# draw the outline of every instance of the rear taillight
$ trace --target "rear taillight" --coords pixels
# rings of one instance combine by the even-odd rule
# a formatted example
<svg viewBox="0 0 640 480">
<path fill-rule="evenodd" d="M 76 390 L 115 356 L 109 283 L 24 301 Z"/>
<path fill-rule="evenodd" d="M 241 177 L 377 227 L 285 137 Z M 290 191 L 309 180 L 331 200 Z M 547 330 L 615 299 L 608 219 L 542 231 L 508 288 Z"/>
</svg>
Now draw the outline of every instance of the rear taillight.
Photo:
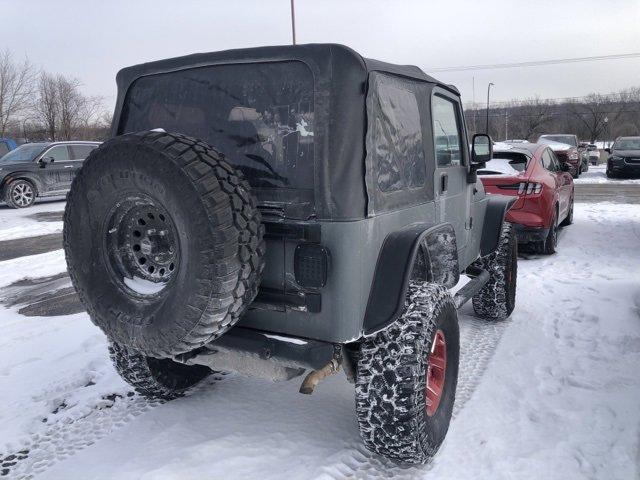
<svg viewBox="0 0 640 480">
<path fill-rule="evenodd" d="M 542 188 L 542 184 L 538 183 L 528 182 L 526 192 L 528 195 L 533 194 L 538 194 L 541 192 Z"/>
<path fill-rule="evenodd" d="M 322 288 L 326 284 L 329 266 L 329 250 L 322 246 L 317 244 L 301 244 L 296 247 L 294 257 L 294 273 L 296 281 L 301 287 L 318 288 Z"/>
<path fill-rule="evenodd" d="M 520 183 L 505 185 L 499 185 L 498 188 L 508 190 L 517 190 L 518 195 L 522 195 L 525 194 L 529 195 L 534 194 L 539 194 L 542 190 L 542 184 L 534 182 L 520 182 Z"/>
</svg>

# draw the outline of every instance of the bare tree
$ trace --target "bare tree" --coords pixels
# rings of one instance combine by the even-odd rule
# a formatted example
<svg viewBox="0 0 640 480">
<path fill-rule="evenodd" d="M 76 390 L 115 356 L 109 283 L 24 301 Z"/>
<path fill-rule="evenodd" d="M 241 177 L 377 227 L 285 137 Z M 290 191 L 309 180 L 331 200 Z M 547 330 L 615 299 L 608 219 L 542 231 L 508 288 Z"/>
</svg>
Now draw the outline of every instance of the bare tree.
<svg viewBox="0 0 640 480">
<path fill-rule="evenodd" d="M 0 52 L 0 137 L 4 136 L 8 128 L 13 121 L 17 121 L 17 117 L 23 113 L 30 107 L 32 95 L 34 89 L 35 73 L 33 68 L 27 58 L 23 63 L 15 63 L 12 56 L 8 50 Z"/>
<path fill-rule="evenodd" d="M 78 113 L 77 126 L 77 134 L 78 138 L 87 139 L 97 139 L 96 134 L 97 131 L 106 131 L 110 125 L 111 121 L 111 114 L 105 111 L 103 98 L 98 96 L 93 96 L 89 97 L 83 97 L 82 105 Z M 100 134 L 101 138 L 105 134 Z"/>
<path fill-rule="evenodd" d="M 96 131 L 101 131 L 105 128 L 100 122 L 104 109 L 101 97 L 89 97 L 82 94 L 79 80 L 61 75 L 54 76 L 45 72 L 41 72 L 38 84 L 38 94 L 34 109 L 40 124 L 46 132 L 48 139 L 53 140 L 69 140 L 92 137 Z"/>
<path fill-rule="evenodd" d="M 38 83 L 38 93 L 34 108 L 34 112 L 47 134 L 50 141 L 56 141 L 56 134 L 58 130 L 59 110 L 57 79 L 52 75 L 43 71 L 40 75 Z"/>
<path fill-rule="evenodd" d="M 57 100 L 58 104 L 59 126 L 59 135 L 62 140 L 69 140 L 73 139 L 76 128 L 80 122 L 80 117 L 81 113 L 85 108 L 86 99 L 79 91 L 80 82 L 76 79 L 58 75 L 55 82 Z"/>
<path fill-rule="evenodd" d="M 555 103 L 551 100 L 544 100 L 536 97 L 527 99 L 520 103 L 519 114 L 520 137 L 524 139 L 533 139 L 542 133 L 543 128 L 553 117 Z"/>
<path fill-rule="evenodd" d="M 608 97 L 598 94 L 589 94 L 582 103 L 569 103 L 569 110 L 575 117 L 584 129 L 592 143 L 604 133 L 607 126 L 607 122 L 616 119 L 618 113 L 617 107 Z"/>
</svg>

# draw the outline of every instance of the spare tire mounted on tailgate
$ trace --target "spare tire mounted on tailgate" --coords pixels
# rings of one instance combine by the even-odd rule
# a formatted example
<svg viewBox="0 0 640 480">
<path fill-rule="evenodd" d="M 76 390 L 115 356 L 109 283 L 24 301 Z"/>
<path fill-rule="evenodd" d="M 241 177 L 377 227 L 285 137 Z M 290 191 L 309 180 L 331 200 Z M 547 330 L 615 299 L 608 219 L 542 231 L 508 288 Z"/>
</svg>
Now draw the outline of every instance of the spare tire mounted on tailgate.
<svg viewBox="0 0 640 480">
<path fill-rule="evenodd" d="M 92 320 L 114 341 L 150 356 L 167 357 L 193 350 L 223 334 L 237 321 L 256 295 L 263 267 L 264 231 L 254 197 L 241 173 L 224 161 L 221 155 L 205 143 L 185 136 L 158 132 L 143 132 L 113 138 L 92 153 L 74 182 L 65 211 L 64 244 L 70 276 Z"/>
</svg>

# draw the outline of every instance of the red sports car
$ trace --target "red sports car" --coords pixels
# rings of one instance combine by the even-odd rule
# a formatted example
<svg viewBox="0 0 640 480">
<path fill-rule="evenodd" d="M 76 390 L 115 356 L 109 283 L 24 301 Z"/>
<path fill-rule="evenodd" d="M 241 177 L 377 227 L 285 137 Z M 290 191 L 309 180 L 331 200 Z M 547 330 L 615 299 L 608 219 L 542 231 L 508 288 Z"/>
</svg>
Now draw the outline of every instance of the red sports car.
<svg viewBox="0 0 640 480">
<path fill-rule="evenodd" d="M 493 159 L 486 163 L 486 166 L 478 171 L 487 193 L 496 193 L 517 196 L 517 200 L 507 213 L 507 220 L 515 224 L 519 243 L 533 243 L 541 251 L 550 255 L 556 251 L 558 227 L 571 224 L 573 220 L 574 196 L 574 186 L 569 164 L 559 161 L 549 145 L 532 143 L 506 144 L 497 143 L 494 147 Z"/>
</svg>

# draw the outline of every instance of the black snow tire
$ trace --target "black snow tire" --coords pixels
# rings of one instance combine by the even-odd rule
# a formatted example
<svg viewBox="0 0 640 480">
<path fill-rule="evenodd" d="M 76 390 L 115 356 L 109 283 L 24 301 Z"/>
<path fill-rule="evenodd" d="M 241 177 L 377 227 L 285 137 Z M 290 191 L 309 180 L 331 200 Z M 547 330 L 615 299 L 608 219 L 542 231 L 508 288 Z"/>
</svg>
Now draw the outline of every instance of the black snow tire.
<svg viewBox="0 0 640 480">
<path fill-rule="evenodd" d="M 488 271 L 490 276 L 488 281 L 485 285 L 472 299 L 472 303 L 475 313 L 482 318 L 494 320 L 505 319 L 511 314 L 515 307 L 517 276 L 517 259 L 518 245 L 514 227 L 511 223 L 504 221 L 497 250 L 483 257 L 472 264 L 476 267 Z"/>
<path fill-rule="evenodd" d="M 557 210 L 556 210 L 552 219 L 551 225 L 547 236 L 545 240 L 538 245 L 539 249 L 543 254 L 550 255 L 556 253 L 557 244 L 558 240 L 558 231 L 559 227 L 558 222 L 558 214 Z"/>
<path fill-rule="evenodd" d="M 33 205 L 37 196 L 37 189 L 31 181 L 22 179 L 18 179 L 10 182 L 5 186 L 4 195 L 4 201 L 9 207 L 17 209 L 22 208 L 27 208 Z M 25 194 L 19 198 L 25 199 L 21 201 L 16 198 L 16 190 L 21 188 L 25 189 Z"/>
<path fill-rule="evenodd" d="M 450 292 L 440 285 L 412 282 L 409 287 L 404 312 L 396 322 L 362 342 L 358 358 L 356 386 L 356 411 L 361 435 L 365 445 L 368 449 L 396 462 L 410 464 L 426 464 L 434 456 L 445 438 L 450 422 L 457 383 L 459 356 L 459 330 L 456 310 Z M 426 378 L 429 365 L 428 358 L 437 331 L 442 331 L 446 342 L 446 366 L 441 402 L 431 417 L 427 414 Z"/>
<path fill-rule="evenodd" d="M 113 341 L 153 357 L 164 358 L 191 351 L 219 337 L 235 324 L 256 295 L 264 266 L 264 227 L 249 185 L 240 172 L 228 164 L 218 152 L 202 141 L 177 134 L 148 131 L 113 138 L 92 152 L 72 184 L 64 216 L 64 244 L 69 274 L 82 302 L 94 323 Z M 120 248 L 108 248 L 108 242 L 121 238 L 117 228 L 138 228 L 134 220 L 125 222 L 117 211 L 128 202 L 133 205 L 130 209 L 148 208 L 144 201 L 155 208 L 154 222 L 166 221 L 174 243 L 164 251 L 177 259 L 167 269 L 168 280 L 160 285 L 160 291 L 134 291 L 119 271 L 125 263 L 139 269 L 134 253 L 122 254 Z M 140 253 L 141 245 L 131 245 L 136 242 L 124 234 L 124 246 Z M 140 227 L 145 235 L 158 232 Z M 153 275 L 166 273 L 157 269 Z"/>
<path fill-rule="evenodd" d="M 568 214 L 567 215 L 563 221 L 563 222 L 559 225 L 563 227 L 573 224 L 574 208 L 574 201 L 572 197 L 570 205 Z"/>
<path fill-rule="evenodd" d="M 214 372 L 207 367 L 199 365 L 188 365 L 179 363 L 169 359 L 159 359 L 152 357 L 147 357 L 140 353 L 120 345 L 114 342 L 110 342 L 109 349 L 109 354 L 118 374 L 140 394 L 145 397 L 154 399 L 171 400 L 182 396 L 192 387 Z"/>
</svg>

